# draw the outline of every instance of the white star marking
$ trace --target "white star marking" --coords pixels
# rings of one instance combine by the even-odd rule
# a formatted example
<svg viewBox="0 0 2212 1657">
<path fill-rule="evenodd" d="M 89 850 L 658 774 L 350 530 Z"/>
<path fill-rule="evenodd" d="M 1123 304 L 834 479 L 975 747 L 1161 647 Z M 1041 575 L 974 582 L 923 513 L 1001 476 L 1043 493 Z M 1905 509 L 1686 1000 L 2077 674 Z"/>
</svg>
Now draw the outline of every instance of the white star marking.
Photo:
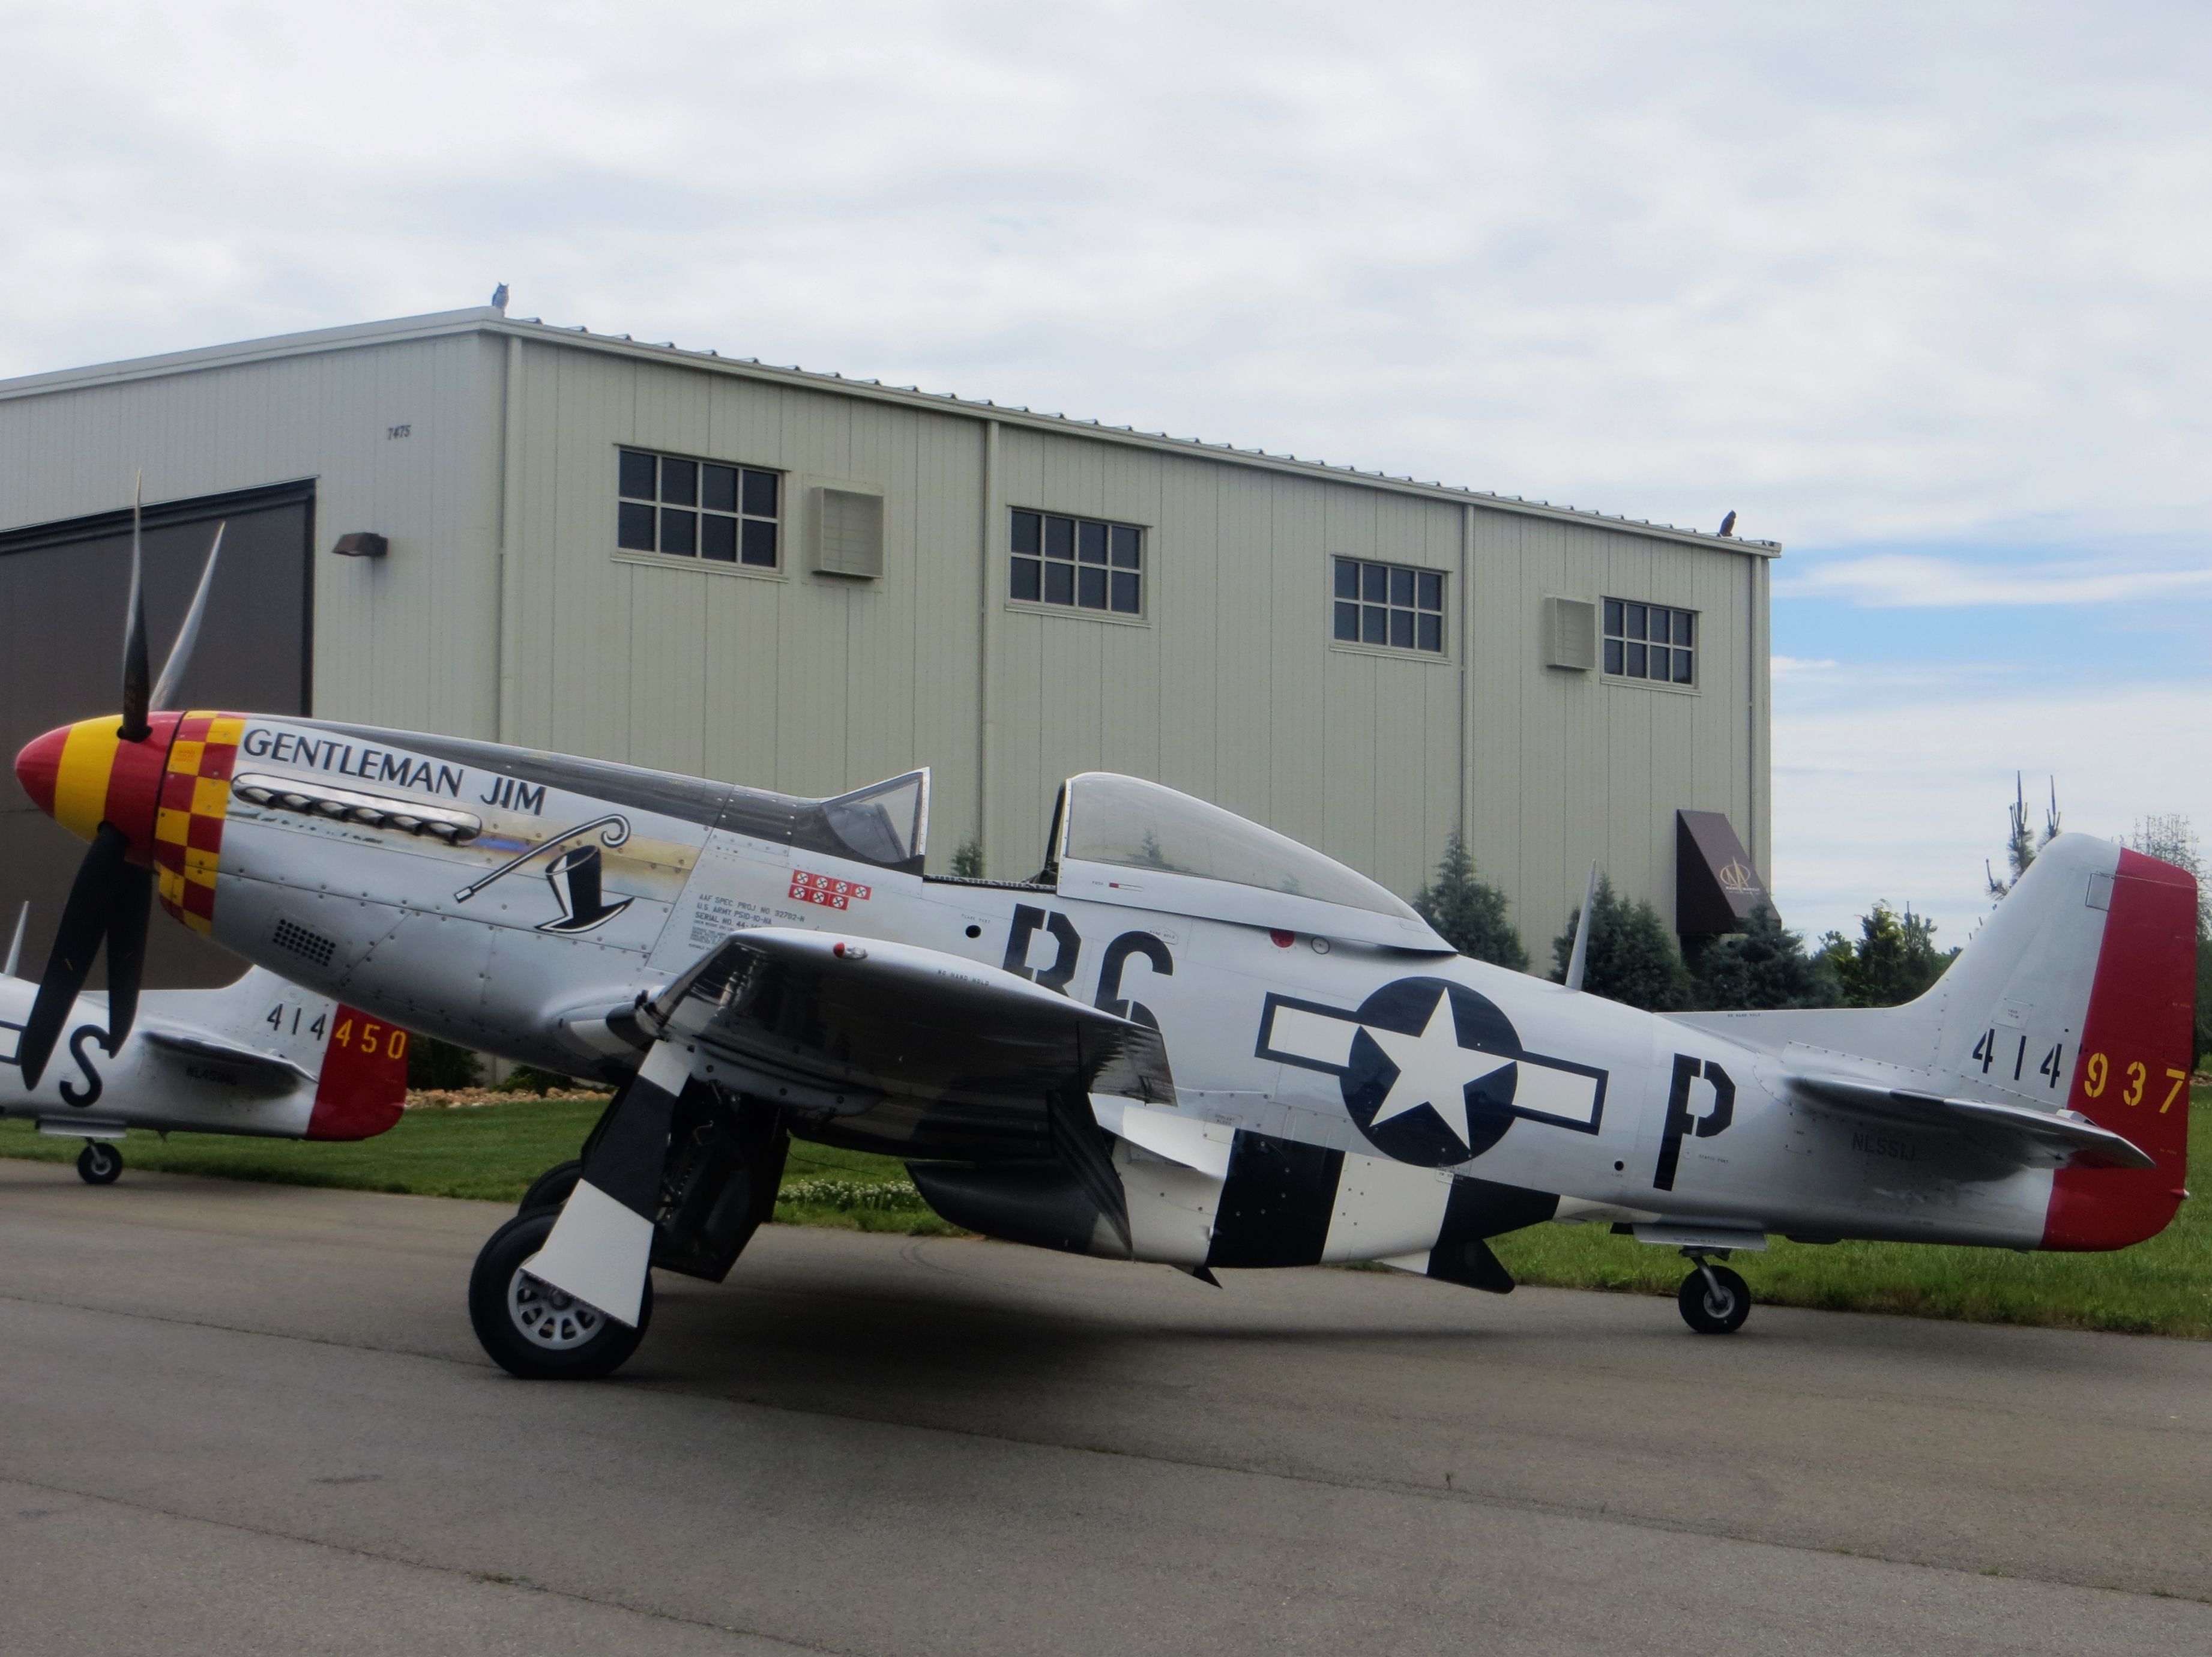
<svg viewBox="0 0 2212 1657">
<path fill-rule="evenodd" d="M 1369 1026 L 1362 1026 L 1396 1066 L 1398 1076 L 1374 1117 L 1370 1128 L 1426 1104 L 1457 1134 L 1462 1145 L 1473 1142 L 1466 1109 L 1465 1089 L 1469 1083 L 1507 1068 L 1516 1061 L 1459 1046 L 1449 994 L 1440 994 L 1425 1029 L 1416 1036 Z"/>
</svg>

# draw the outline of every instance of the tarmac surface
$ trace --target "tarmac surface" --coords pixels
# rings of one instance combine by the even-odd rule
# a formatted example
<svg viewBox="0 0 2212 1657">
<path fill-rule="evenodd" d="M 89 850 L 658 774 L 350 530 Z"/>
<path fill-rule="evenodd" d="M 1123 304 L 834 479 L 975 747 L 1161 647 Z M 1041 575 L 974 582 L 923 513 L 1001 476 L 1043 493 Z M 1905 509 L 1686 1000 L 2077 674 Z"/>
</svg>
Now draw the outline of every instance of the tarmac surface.
<svg viewBox="0 0 2212 1657">
<path fill-rule="evenodd" d="M 1395 1275 L 1327 1270 L 1227 1273 L 1218 1292 L 1166 1268 L 1114 1265 L 994 1244 L 768 1228 L 720 1288 L 664 1276 L 647 1343 L 615 1381 L 572 1386 L 511 1380 L 480 1355 L 462 1304 L 470 1261 L 504 1212 L 489 1205 L 127 1173 L 114 1188 L 86 1188 L 66 1167 L 0 1162 L 0 1648 L 10 1653 L 2185 1653 L 2212 1650 L 2212 1345 L 1759 1308 L 1737 1337 L 1691 1336 L 1668 1301 L 1523 1289 L 1504 1300 Z"/>
</svg>

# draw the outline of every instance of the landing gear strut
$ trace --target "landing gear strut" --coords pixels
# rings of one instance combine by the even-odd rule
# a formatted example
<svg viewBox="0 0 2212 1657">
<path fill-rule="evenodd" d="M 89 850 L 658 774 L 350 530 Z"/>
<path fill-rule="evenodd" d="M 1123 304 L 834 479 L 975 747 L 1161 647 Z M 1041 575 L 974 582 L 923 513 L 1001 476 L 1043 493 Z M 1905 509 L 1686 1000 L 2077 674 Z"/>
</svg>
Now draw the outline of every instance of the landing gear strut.
<svg viewBox="0 0 2212 1657">
<path fill-rule="evenodd" d="M 1683 1318 L 1692 1330 L 1701 1334 L 1734 1333 L 1746 1321 L 1752 1304 L 1751 1294 L 1742 1276 L 1725 1266 L 1709 1264 L 1704 1253 L 1684 1250 L 1695 1266 L 1683 1282 L 1678 1293 L 1678 1304 Z"/>
<path fill-rule="evenodd" d="M 95 1185 L 103 1185 L 115 1183 L 123 1169 L 123 1158 L 120 1150 L 106 1142 L 88 1139 L 76 1161 L 76 1170 L 86 1183 Z"/>
</svg>

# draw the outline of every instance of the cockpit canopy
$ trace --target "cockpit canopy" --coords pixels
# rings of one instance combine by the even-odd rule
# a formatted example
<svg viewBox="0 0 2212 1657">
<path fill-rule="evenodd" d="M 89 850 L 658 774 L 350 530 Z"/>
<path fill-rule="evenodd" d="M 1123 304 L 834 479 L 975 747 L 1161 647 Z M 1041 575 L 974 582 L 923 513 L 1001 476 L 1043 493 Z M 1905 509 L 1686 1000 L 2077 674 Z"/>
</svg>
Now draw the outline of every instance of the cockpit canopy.
<svg viewBox="0 0 2212 1657">
<path fill-rule="evenodd" d="M 1072 896 L 1348 939 L 1424 949 L 1448 949 L 1411 906 L 1377 883 L 1297 842 L 1216 806 L 1153 783 L 1112 773 L 1085 773 L 1066 784 L 1057 854 L 1060 890 Z M 1345 914 L 1346 910 L 1376 918 L 1366 922 Z"/>
</svg>

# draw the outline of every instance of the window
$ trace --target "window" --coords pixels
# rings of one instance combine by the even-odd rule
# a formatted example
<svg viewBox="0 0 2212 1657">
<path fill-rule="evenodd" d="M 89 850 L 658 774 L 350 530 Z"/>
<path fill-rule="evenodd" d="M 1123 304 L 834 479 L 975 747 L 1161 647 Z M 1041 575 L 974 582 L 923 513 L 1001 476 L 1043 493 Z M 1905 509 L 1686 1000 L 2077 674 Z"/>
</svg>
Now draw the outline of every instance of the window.
<svg viewBox="0 0 2212 1657">
<path fill-rule="evenodd" d="M 621 549 L 708 559 L 763 569 L 777 568 L 781 478 L 777 472 L 627 450 L 619 451 L 617 545 Z"/>
<path fill-rule="evenodd" d="M 1010 596 L 1016 600 L 1132 615 L 1142 614 L 1142 532 L 1139 527 L 1017 509 L 1012 512 Z"/>
<path fill-rule="evenodd" d="M 1441 654 L 1443 650 L 1443 573 L 1336 557 L 1334 560 L 1334 637 L 1335 641 Z"/>
<path fill-rule="evenodd" d="M 1687 686 L 1693 684 L 1696 615 L 1693 612 L 1608 597 L 1604 600 L 1604 670 L 1607 674 Z"/>
</svg>

